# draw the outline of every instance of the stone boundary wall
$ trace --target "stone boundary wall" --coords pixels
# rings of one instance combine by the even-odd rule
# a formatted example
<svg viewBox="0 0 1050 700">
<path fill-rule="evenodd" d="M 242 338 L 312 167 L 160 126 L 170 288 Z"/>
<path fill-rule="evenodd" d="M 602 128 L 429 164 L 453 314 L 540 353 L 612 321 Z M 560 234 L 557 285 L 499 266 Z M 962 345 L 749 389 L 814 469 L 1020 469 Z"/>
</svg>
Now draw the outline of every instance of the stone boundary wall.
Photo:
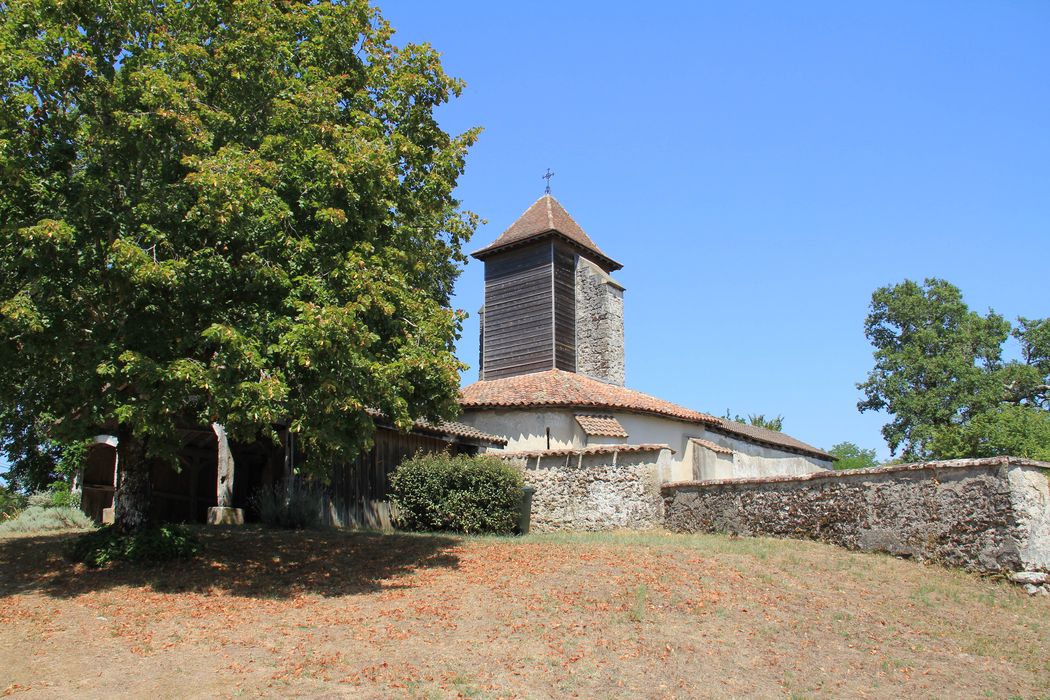
<svg viewBox="0 0 1050 700">
<path fill-rule="evenodd" d="M 850 471 L 812 473 L 808 475 L 666 483 L 662 488 L 666 528 L 680 532 L 717 532 L 820 540 L 858 550 L 882 551 L 984 572 L 1030 570 L 1050 571 L 1050 490 L 1046 472 L 1050 464 L 1005 456 L 978 460 L 957 460 Z"/>
<path fill-rule="evenodd" d="M 661 526 L 663 521 L 659 474 L 660 460 L 668 458 L 670 450 L 657 451 L 541 456 L 511 460 L 523 468 L 525 484 L 536 489 L 532 502 L 531 529 L 536 532 L 563 530 L 649 529 Z"/>
</svg>

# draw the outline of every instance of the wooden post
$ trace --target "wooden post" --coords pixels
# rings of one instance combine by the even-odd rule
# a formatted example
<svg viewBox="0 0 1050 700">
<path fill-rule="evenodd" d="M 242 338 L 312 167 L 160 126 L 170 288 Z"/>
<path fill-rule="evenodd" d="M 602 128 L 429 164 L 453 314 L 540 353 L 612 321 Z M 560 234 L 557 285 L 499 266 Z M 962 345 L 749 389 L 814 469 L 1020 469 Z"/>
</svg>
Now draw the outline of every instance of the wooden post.
<svg viewBox="0 0 1050 700">
<path fill-rule="evenodd" d="M 234 462 L 227 435 L 223 426 L 218 423 L 213 423 L 212 428 L 217 438 L 217 507 L 232 507 L 234 478 Z"/>
<path fill-rule="evenodd" d="M 243 524 L 243 510 L 233 507 L 234 478 L 235 466 L 227 435 L 223 425 L 213 422 L 212 427 L 217 439 L 217 506 L 208 510 L 208 524 Z"/>
</svg>

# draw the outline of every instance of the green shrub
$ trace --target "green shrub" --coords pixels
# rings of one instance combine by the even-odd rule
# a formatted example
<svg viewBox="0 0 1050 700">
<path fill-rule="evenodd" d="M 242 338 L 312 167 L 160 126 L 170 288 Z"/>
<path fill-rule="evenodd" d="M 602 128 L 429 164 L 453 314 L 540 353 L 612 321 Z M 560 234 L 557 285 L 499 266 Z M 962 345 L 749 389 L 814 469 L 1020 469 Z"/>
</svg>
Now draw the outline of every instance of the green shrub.
<svg viewBox="0 0 1050 700">
<path fill-rule="evenodd" d="M 40 532 L 90 528 L 94 527 L 93 521 L 78 508 L 30 505 L 15 517 L 0 524 L 0 534 L 22 532 Z"/>
<path fill-rule="evenodd" d="M 189 558 L 196 555 L 199 550 L 199 543 L 184 527 L 166 525 L 131 534 L 123 533 L 112 526 L 105 526 L 76 540 L 68 552 L 71 559 L 96 568 L 113 561 L 156 562 Z"/>
<path fill-rule="evenodd" d="M 284 485 L 279 483 L 269 487 L 260 487 L 251 497 L 250 501 L 264 524 L 286 528 L 297 529 L 318 527 L 321 521 L 321 507 L 318 493 L 311 489 L 297 482 L 293 482 L 292 486 L 286 489 Z"/>
<path fill-rule="evenodd" d="M 496 457 L 482 455 L 474 456 L 420 453 L 399 465 L 391 477 L 391 499 L 397 508 L 398 525 L 406 529 L 420 531 L 442 530 L 469 533 L 509 534 L 513 532 L 517 523 L 522 494 L 523 480 L 520 472 Z"/>
<path fill-rule="evenodd" d="M 68 483 L 60 481 L 56 481 L 50 485 L 48 491 L 51 496 L 51 503 L 53 507 L 81 508 L 81 493 L 71 489 Z"/>
<path fill-rule="evenodd" d="M 31 493 L 27 498 L 27 507 L 44 509 L 53 507 L 53 499 L 50 491 L 43 490 Z"/>
<path fill-rule="evenodd" d="M 26 499 L 23 495 L 4 487 L 0 487 L 0 522 L 4 522 L 17 516 L 26 506 Z"/>
<path fill-rule="evenodd" d="M 27 500 L 27 505 L 32 507 L 47 508 L 79 508 L 81 503 L 81 496 L 79 492 L 73 492 L 65 482 L 57 481 L 50 485 L 48 489 L 35 492 L 30 495 Z"/>
</svg>

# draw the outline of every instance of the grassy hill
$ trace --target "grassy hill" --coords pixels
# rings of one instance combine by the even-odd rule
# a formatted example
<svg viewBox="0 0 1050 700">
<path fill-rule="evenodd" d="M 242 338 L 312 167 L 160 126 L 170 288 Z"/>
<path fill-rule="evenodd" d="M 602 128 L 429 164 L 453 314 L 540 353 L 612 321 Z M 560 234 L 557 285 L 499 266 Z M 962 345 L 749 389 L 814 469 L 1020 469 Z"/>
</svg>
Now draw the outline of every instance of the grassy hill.
<svg viewBox="0 0 1050 700">
<path fill-rule="evenodd" d="M 535 535 L 524 538 L 463 538 L 439 535 L 384 535 L 339 531 L 287 532 L 252 528 L 199 530 L 204 554 L 194 562 L 145 567 L 118 565 L 100 571 L 70 566 L 60 555 L 67 536 L 19 536 L 0 539 L 0 692 L 47 696 L 122 694 L 144 697 L 311 696 L 329 694 L 359 697 L 781 697 L 1045 697 L 1050 695 L 1050 598 L 1034 597 L 1001 580 L 808 542 L 645 533 Z"/>
</svg>

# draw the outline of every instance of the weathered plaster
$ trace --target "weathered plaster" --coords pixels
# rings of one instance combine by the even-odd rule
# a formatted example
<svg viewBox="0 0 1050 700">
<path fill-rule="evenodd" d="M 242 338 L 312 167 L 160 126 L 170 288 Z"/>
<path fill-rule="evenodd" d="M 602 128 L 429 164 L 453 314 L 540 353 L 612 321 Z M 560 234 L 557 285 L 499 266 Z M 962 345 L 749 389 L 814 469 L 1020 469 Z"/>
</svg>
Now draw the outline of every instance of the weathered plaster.
<svg viewBox="0 0 1050 700">
<path fill-rule="evenodd" d="M 1009 468 L 1009 486 L 1017 524 L 1016 537 L 1022 561 L 1033 563 L 1032 568 L 1041 568 L 1050 570 L 1050 480 L 1050 471 L 1014 465 Z"/>
<path fill-rule="evenodd" d="M 801 474 L 830 469 L 832 461 L 758 445 L 707 430 L 700 424 L 659 416 L 611 410 L 601 410 L 607 414 L 614 415 L 628 433 L 628 438 L 610 438 L 586 435 L 575 420 L 575 414 L 588 411 L 584 409 L 488 409 L 466 408 L 459 420 L 487 433 L 508 438 L 507 451 L 515 451 L 547 448 L 546 428 L 550 428 L 550 448 L 585 447 L 589 445 L 626 443 L 641 444 L 666 444 L 675 452 L 661 467 L 660 480 L 675 481 L 705 478 L 723 478 Z M 724 459 L 689 442 L 691 438 L 702 438 L 735 450 L 732 459 Z"/>
<path fill-rule="evenodd" d="M 572 411 L 535 409 L 464 409 L 459 421 L 489 434 L 503 437 L 508 440 L 506 451 L 534 450 L 585 446 L 575 436 L 577 431 L 581 434 Z M 547 428 L 550 428 L 550 445 L 547 444 Z"/>
<path fill-rule="evenodd" d="M 758 444 L 710 430 L 706 430 L 699 437 L 734 451 L 731 459 L 695 444 L 691 445 L 692 459 L 692 474 L 685 478 L 700 480 L 738 478 L 764 476 L 801 475 L 834 468 L 831 459 L 822 459 L 814 455 L 794 453 Z"/>
</svg>

